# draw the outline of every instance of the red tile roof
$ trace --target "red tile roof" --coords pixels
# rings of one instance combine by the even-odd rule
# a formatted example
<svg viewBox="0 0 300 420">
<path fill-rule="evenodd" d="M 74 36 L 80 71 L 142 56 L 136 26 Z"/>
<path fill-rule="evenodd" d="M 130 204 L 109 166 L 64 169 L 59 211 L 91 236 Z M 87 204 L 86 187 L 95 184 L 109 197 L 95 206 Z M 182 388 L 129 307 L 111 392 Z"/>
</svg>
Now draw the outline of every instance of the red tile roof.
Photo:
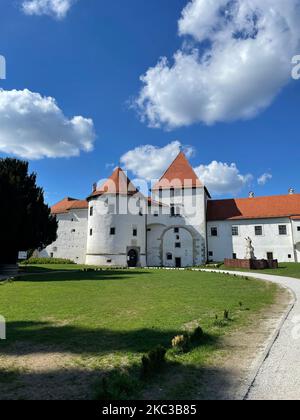
<svg viewBox="0 0 300 420">
<path fill-rule="evenodd" d="M 78 200 L 73 198 L 67 197 L 62 200 L 53 206 L 51 208 L 51 213 L 55 215 L 56 214 L 62 214 L 66 213 L 71 210 L 80 209 L 87 209 L 88 207 L 88 202 L 85 200 Z"/>
<path fill-rule="evenodd" d="M 106 194 L 116 194 L 133 195 L 139 192 L 137 189 L 129 179 L 126 174 L 121 168 L 117 168 L 110 177 L 101 187 L 96 189 L 88 198 L 88 199 Z"/>
<path fill-rule="evenodd" d="M 184 153 L 180 151 L 180 153 L 154 187 L 153 190 L 175 188 L 182 188 L 203 187 L 203 185 L 197 176 L 192 167 L 188 161 Z"/>
<path fill-rule="evenodd" d="M 208 201 L 207 220 L 210 221 L 229 220 L 252 219 L 275 218 L 282 217 L 300 217 L 300 194 L 296 194 L 292 195 L 287 195 L 239 199 L 217 200 L 212 200 Z"/>
</svg>

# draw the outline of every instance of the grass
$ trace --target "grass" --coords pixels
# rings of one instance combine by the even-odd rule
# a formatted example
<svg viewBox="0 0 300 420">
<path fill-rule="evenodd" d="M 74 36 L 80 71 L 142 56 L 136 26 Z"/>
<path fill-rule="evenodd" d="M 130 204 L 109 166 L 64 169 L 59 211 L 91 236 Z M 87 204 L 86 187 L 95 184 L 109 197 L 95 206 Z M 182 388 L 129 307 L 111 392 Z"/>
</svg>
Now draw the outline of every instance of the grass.
<svg viewBox="0 0 300 420">
<path fill-rule="evenodd" d="M 187 354 L 176 355 L 169 351 L 167 368 L 153 379 L 141 385 L 135 397 L 147 397 L 165 399 L 198 399 L 201 386 L 201 378 L 206 369 L 223 349 L 219 340 L 224 334 L 248 324 L 254 315 L 274 302 L 277 289 L 275 285 L 248 279 L 215 274 L 189 271 L 130 270 L 114 270 L 95 272 L 75 272 L 58 273 L 51 267 L 52 272 L 32 275 L 15 282 L 0 285 L 0 313 L 7 319 L 7 340 L 0 342 L 0 366 L 2 357 L 16 357 L 21 360 L 38 352 L 42 353 L 53 352 L 69 356 L 67 363 L 68 372 L 72 372 L 72 381 L 68 379 L 74 388 L 77 379 L 88 387 L 88 394 L 76 394 L 77 398 L 90 398 L 93 394 L 93 380 L 111 369 L 133 369 L 140 364 L 142 355 L 159 345 L 170 348 L 172 337 L 184 332 L 186 324 L 197 320 L 206 333 L 204 343 Z M 60 382 L 63 373 L 61 368 L 51 373 L 51 379 L 48 385 L 49 372 L 38 373 L 38 383 L 49 388 Z M 31 386 L 35 383 L 34 372 L 28 371 L 22 366 L 17 388 L 18 397 L 29 398 L 20 383 L 28 383 L 29 374 Z M 8 380 L 10 369 L 14 381 L 18 365 L 4 368 L 2 364 L 0 374 Z M 215 319 L 223 320 L 225 310 L 229 310 L 230 319 L 217 323 Z M 241 310 L 240 302 L 250 311 Z M 65 385 L 61 392 L 67 392 L 69 385 Z M 89 377 L 90 371 L 96 375 Z M 1 382 L 0 378 L 0 400 L 1 396 Z M 63 269 L 57 265 L 56 270 Z"/>
<path fill-rule="evenodd" d="M 290 277 L 296 278 L 300 279 L 300 263 L 280 263 L 278 269 L 257 270 L 253 270 L 228 268 L 223 265 L 218 269 L 223 270 L 236 271 L 249 272 L 260 273 L 274 275 Z"/>
</svg>

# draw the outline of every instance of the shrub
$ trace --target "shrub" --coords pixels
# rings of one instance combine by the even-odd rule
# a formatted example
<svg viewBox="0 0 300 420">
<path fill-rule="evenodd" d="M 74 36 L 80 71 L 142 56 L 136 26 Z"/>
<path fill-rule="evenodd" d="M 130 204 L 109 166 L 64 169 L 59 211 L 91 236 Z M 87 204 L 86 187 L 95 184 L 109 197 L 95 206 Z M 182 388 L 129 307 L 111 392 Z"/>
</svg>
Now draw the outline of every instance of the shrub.
<svg viewBox="0 0 300 420">
<path fill-rule="evenodd" d="M 97 387 L 95 394 L 95 400 L 126 400 L 131 398 L 135 395 L 139 388 L 139 385 L 138 381 L 128 374 L 123 372 L 113 371 L 110 375 L 103 377 L 100 383 Z"/>
<path fill-rule="evenodd" d="M 200 343 L 204 336 L 204 333 L 201 327 L 199 325 L 198 327 L 193 330 L 190 335 L 190 339 L 192 343 Z"/>
<path fill-rule="evenodd" d="M 172 343 L 172 347 L 177 350 L 181 352 L 186 353 L 189 351 L 190 347 L 190 336 L 187 334 L 183 334 L 185 335 L 179 335 L 173 338 Z"/>
<path fill-rule="evenodd" d="M 55 265 L 53 264 L 67 265 L 74 264 L 75 266 L 75 262 L 71 260 L 66 259 L 52 258 L 31 258 L 21 263 L 23 264 L 20 265 Z"/>
<path fill-rule="evenodd" d="M 150 376 L 159 371 L 160 371 L 166 362 L 165 356 L 167 351 L 164 347 L 160 346 L 159 346 L 153 350 L 151 350 L 148 354 L 143 356 L 142 359 L 142 377 L 146 377 Z"/>
</svg>

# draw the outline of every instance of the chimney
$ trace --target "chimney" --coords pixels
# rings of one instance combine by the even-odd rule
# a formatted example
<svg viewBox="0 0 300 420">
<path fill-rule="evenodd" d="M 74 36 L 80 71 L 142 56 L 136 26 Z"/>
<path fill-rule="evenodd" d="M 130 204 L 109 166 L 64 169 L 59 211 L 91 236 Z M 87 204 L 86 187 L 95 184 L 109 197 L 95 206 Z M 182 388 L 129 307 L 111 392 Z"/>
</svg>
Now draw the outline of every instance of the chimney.
<svg viewBox="0 0 300 420">
<path fill-rule="evenodd" d="M 93 186 L 93 190 L 92 191 L 93 193 L 96 192 L 97 188 L 97 183 L 94 183 Z"/>
<path fill-rule="evenodd" d="M 294 195 L 295 193 L 295 192 L 294 188 L 289 188 L 288 193 L 290 195 Z"/>
<path fill-rule="evenodd" d="M 249 198 L 255 198 L 255 194 L 252 190 L 249 194 Z"/>
</svg>

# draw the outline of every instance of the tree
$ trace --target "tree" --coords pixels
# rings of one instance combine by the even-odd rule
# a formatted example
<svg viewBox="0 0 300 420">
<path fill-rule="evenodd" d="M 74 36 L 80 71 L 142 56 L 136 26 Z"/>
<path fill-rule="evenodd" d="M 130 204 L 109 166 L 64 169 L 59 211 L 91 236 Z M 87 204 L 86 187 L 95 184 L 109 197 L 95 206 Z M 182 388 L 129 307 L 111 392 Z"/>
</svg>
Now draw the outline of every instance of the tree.
<svg viewBox="0 0 300 420">
<path fill-rule="evenodd" d="M 29 174 L 28 163 L 15 159 L 5 158 L 7 159 L 0 159 L 0 264 L 15 264 L 17 260 L 18 252 L 31 249 L 44 248 L 57 239 L 57 222 L 55 217 L 51 215 L 51 211 L 44 201 L 44 190 L 36 185 L 36 173 Z"/>
</svg>

